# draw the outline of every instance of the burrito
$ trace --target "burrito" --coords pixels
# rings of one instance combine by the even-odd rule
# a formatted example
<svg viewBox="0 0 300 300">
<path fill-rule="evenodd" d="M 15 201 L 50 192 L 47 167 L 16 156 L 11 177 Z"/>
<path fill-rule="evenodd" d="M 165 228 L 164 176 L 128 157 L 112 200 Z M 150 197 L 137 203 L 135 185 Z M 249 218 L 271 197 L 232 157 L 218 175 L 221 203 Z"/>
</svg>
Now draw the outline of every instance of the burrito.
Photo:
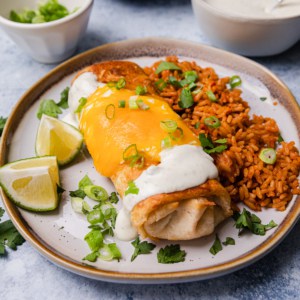
<svg viewBox="0 0 300 300">
<path fill-rule="evenodd" d="M 76 87 L 78 96 L 78 87 L 90 85 L 89 91 L 85 91 L 86 102 L 78 115 L 80 129 L 84 136 L 85 143 L 94 163 L 95 167 L 99 173 L 111 179 L 122 200 L 123 207 L 117 217 L 115 232 L 116 237 L 122 240 L 132 240 L 138 233 L 144 238 L 174 240 L 190 240 L 211 234 L 219 223 L 232 215 L 230 196 L 218 180 L 218 172 L 212 158 L 203 151 L 198 138 L 187 126 L 184 122 L 170 107 L 168 103 L 156 95 L 155 89 L 141 68 L 134 64 L 127 62 L 110 62 L 89 67 L 79 73 L 74 81 L 70 91 L 71 101 L 77 105 L 72 88 Z M 122 87 L 118 86 L 115 82 L 124 78 Z M 85 78 L 92 79 L 92 83 L 84 83 Z M 142 91 L 137 94 L 137 87 Z"/>
</svg>

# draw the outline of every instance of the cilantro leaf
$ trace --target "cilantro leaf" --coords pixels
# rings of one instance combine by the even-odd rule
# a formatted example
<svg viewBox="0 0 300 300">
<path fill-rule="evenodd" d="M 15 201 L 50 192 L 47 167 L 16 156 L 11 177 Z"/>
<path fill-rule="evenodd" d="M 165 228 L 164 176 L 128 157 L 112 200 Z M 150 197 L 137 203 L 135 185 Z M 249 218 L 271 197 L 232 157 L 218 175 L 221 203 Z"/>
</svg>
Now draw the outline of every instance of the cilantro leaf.
<svg viewBox="0 0 300 300">
<path fill-rule="evenodd" d="M 84 257 L 83 260 L 86 260 L 91 262 L 95 262 L 97 259 L 100 253 L 98 252 L 100 251 L 95 251 L 91 253 Z"/>
<path fill-rule="evenodd" d="M 1 219 L 3 216 L 5 212 L 5 211 L 1 206 L 0 208 L 0 222 L 1 220 Z"/>
<path fill-rule="evenodd" d="M 64 109 L 65 109 L 69 108 L 68 101 L 69 89 L 71 88 L 67 87 L 61 92 L 60 96 L 61 94 L 60 101 L 56 104 L 60 107 Z"/>
<path fill-rule="evenodd" d="M 227 145 L 221 145 L 217 146 L 211 149 L 204 149 L 205 152 L 209 154 L 214 153 L 220 153 L 227 149 Z"/>
<path fill-rule="evenodd" d="M 111 203 L 117 204 L 119 200 L 118 196 L 117 196 L 116 192 L 112 192 L 110 196 L 109 197 L 108 201 Z"/>
<path fill-rule="evenodd" d="M 3 118 L 1 115 L 0 120 L 0 138 L 4 129 L 5 123 L 6 125 L 7 118 Z"/>
<path fill-rule="evenodd" d="M 180 67 L 179 67 L 175 64 L 171 62 L 162 61 L 158 66 L 155 72 L 157 74 L 158 74 L 165 70 L 181 70 Z"/>
<path fill-rule="evenodd" d="M 129 181 L 128 183 L 128 187 L 125 191 L 125 196 L 129 194 L 138 194 L 139 192 L 139 188 L 135 185 L 134 181 Z"/>
<path fill-rule="evenodd" d="M 83 97 L 79 99 L 79 104 L 77 108 L 74 112 L 75 113 L 80 113 L 87 101 L 87 98 Z"/>
<path fill-rule="evenodd" d="M 85 187 L 91 185 L 93 185 L 93 183 L 90 178 L 86 175 L 85 175 L 80 181 L 78 185 L 79 189 L 83 190 L 84 188 Z"/>
<path fill-rule="evenodd" d="M 41 101 L 37 114 L 38 119 L 41 119 L 42 115 L 45 114 L 52 117 L 57 118 L 59 114 L 62 114 L 62 110 L 60 108 L 55 102 L 54 100 L 49 100 L 45 99 Z"/>
<path fill-rule="evenodd" d="M 199 139 L 202 147 L 205 148 L 213 148 L 214 146 L 210 137 L 209 136 L 205 137 L 207 136 L 203 133 L 202 132 L 199 136 Z"/>
<path fill-rule="evenodd" d="M 207 137 L 204 133 L 200 133 L 199 135 L 199 139 L 204 151 L 209 154 L 216 153 L 220 153 L 227 149 L 227 145 L 223 145 L 227 142 L 227 139 L 219 139 L 214 142 L 214 143 L 223 144 L 221 145 L 215 146 L 209 135 Z"/>
<path fill-rule="evenodd" d="M 84 191 L 80 189 L 74 191 L 70 191 L 69 193 L 70 197 L 78 197 L 82 199 L 84 199 L 86 195 Z"/>
<path fill-rule="evenodd" d="M 183 88 L 180 94 L 180 101 L 178 103 L 179 107 L 183 108 L 187 108 L 191 107 L 194 103 L 193 97 L 191 92 L 189 88 Z"/>
<path fill-rule="evenodd" d="M 133 254 L 131 258 L 131 263 L 138 255 L 143 254 L 147 254 L 151 253 L 151 251 L 157 246 L 153 244 L 146 241 L 140 242 L 140 240 L 138 236 L 131 244 L 133 245 L 135 249 Z"/>
<path fill-rule="evenodd" d="M 235 240 L 234 239 L 230 237 L 226 237 L 226 240 L 223 242 L 221 243 L 226 246 L 229 245 L 235 245 Z"/>
<path fill-rule="evenodd" d="M 161 248 L 157 254 L 157 258 L 159 263 L 168 264 L 181 262 L 185 261 L 186 252 L 185 251 L 180 249 L 180 245 L 176 244 L 177 245 L 172 244 L 171 245 L 167 245 L 165 248 Z"/>
<path fill-rule="evenodd" d="M 218 236 L 217 234 L 215 240 L 213 244 L 209 250 L 210 253 L 214 255 L 215 255 L 223 249 L 222 246 L 222 245 Z"/>
<path fill-rule="evenodd" d="M 278 137 L 278 141 L 277 139 L 278 143 L 280 143 L 284 141 L 284 140 L 281 134 L 279 132 Z"/>
<path fill-rule="evenodd" d="M 0 255 L 4 255 L 5 253 L 5 245 L 13 250 L 16 250 L 18 246 L 23 244 L 25 240 L 23 238 L 19 233 L 10 220 L 7 220 L 7 221 L 0 223 Z M 3 214 L 2 210 L 1 213 Z"/>
<path fill-rule="evenodd" d="M 257 216 L 254 214 L 252 214 L 244 208 L 242 212 L 243 213 L 236 213 L 234 217 L 235 221 L 235 225 L 238 230 L 239 228 L 239 234 L 241 234 L 243 230 L 248 230 L 257 235 L 265 235 L 267 230 L 271 229 L 277 226 L 277 224 L 272 220 L 267 224 L 265 225 L 261 223 L 261 219 Z"/>
</svg>

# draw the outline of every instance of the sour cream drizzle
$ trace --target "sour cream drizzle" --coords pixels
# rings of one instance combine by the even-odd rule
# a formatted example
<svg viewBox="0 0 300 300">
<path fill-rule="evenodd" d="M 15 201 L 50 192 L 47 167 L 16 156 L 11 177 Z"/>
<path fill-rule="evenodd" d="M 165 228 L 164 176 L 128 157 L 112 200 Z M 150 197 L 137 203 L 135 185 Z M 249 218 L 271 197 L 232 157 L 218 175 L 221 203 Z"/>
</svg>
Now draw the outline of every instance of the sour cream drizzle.
<svg viewBox="0 0 300 300">
<path fill-rule="evenodd" d="M 218 172 L 212 158 L 204 152 L 202 147 L 191 145 L 182 145 L 163 150 L 160 155 L 161 159 L 161 163 L 156 166 L 152 166 L 145 170 L 134 182 L 136 186 L 139 190 L 138 194 L 128 194 L 123 199 L 124 210 L 119 213 L 116 224 L 115 233 L 118 238 L 124 240 L 130 240 L 133 236 L 133 230 L 130 221 L 130 212 L 136 204 L 145 199 L 156 194 L 167 193 L 184 190 L 201 184 L 210 179 L 218 177 Z"/>
</svg>

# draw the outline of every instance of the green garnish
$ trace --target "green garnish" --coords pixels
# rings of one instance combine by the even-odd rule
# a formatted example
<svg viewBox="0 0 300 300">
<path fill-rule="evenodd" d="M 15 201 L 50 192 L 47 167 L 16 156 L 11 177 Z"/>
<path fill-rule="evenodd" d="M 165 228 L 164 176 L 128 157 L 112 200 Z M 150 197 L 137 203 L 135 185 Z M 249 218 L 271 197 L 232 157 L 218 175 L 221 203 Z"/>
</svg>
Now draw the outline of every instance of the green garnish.
<svg viewBox="0 0 300 300">
<path fill-rule="evenodd" d="M 215 146 L 212 141 L 210 137 L 205 135 L 206 134 L 202 133 L 199 135 L 199 139 L 204 151 L 209 154 L 216 153 L 220 153 L 227 149 L 227 145 L 221 145 Z M 225 141 L 225 139 L 221 139 L 216 141 L 214 142 L 223 144 Z M 227 140 L 226 141 L 227 143 Z"/>
<path fill-rule="evenodd" d="M 157 246 L 153 244 L 146 241 L 140 242 L 140 240 L 138 236 L 131 244 L 134 246 L 134 252 L 131 258 L 131 262 L 134 261 L 137 256 L 143 254 L 147 254 L 151 253 L 151 251 Z"/>
<path fill-rule="evenodd" d="M 103 243 L 103 238 L 102 234 L 100 230 L 92 229 L 84 238 L 84 239 L 87 243 L 92 251 L 97 251 L 102 247 Z"/>
<path fill-rule="evenodd" d="M 42 115 L 45 114 L 52 117 L 57 118 L 59 114 L 62 114 L 62 110 L 60 108 L 55 102 L 54 100 L 49 100 L 45 99 L 41 101 L 37 114 L 38 119 L 41 119 Z"/>
<path fill-rule="evenodd" d="M 139 85 L 137 86 L 135 91 L 137 95 L 143 95 L 147 93 L 147 88 L 148 87 Z"/>
<path fill-rule="evenodd" d="M 168 245 L 164 248 L 161 248 L 157 254 L 157 258 L 159 263 L 165 264 L 169 264 L 182 262 L 185 261 L 186 252 L 185 251 L 180 249 L 180 245 L 176 244 L 177 245 L 170 244 L 172 245 Z"/>
<path fill-rule="evenodd" d="M 96 261 L 99 256 L 99 252 L 98 251 L 94 251 L 96 252 L 93 252 L 84 257 L 83 260 L 86 260 L 92 262 L 96 262 Z"/>
<path fill-rule="evenodd" d="M 148 105 L 145 103 L 144 103 L 142 99 L 138 99 L 137 101 L 136 99 L 136 103 L 138 107 L 142 110 L 146 110 L 150 109 L 149 105 Z"/>
<path fill-rule="evenodd" d="M 83 189 L 87 197 L 96 201 L 106 201 L 109 197 L 107 192 L 103 187 L 95 185 L 88 185 L 83 188 Z"/>
<path fill-rule="evenodd" d="M 226 144 L 227 143 L 227 139 L 225 138 L 221 139 L 219 139 L 214 141 L 214 143 L 222 144 Z"/>
<path fill-rule="evenodd" d="M 260 97 L 260 100 L 263 101 L 267 100 L 267 97 Z"/>
<path fill-rule="evenodd" d="M 242 81 L 240 77 L 241 76 L 235 75 L 231 77 L 229 83 L 229 84 L 231 88 L 232 89 L 236 87 L 241 85 L 242 83 Z"/>
<path fill-rule="evenodd" d="M 82 200 L 82 213 L 86 215 L 91 211 L 91 209 L 88 203 L 84 200 Z"/>
<path fill-rule="evenodd" d="M 210 101 L 215 102 L 219 101 L 218 100 L 214 93 L 210 90 L 206 92 L 207 95 Z"/>
<path fill-rule="evenodd" d="M 138 109 L 139 108 L 136 102 L 136 99 L 134 98 L 130 98 L 129 101 L 129 108 L 132 109 Z"/>
<path fill-rule="evenodd" d="M 156 88 L 160 91 L 164 91 L 163 90 L 167 85 L 167 84 L 162 78 L 157 81 L 155 83 Z"/>
<path fill-rule="evenodd" d="M 280 143 L 284 141 L 284 140 L 281 134 L 279 132 L 278 137 L 278 142 Z M 1 117 L 0 120 L 1 122 Z M 1 128 L 0 127 L 0 129 L 1 129 Z"/>
<path fill-rule="evenodd" d="M 90 224 L 94 225 L 98 223 L 102 223 L 104 220 L 104 216 L 101 210 L 100 209 L 96 209 L 91 211 L 87 214 L 87 219 Z"/>
<path fill-rule="evenodd" d="M 135 167 L 142 168 L 144 164 L 144 156 L 140 153 L 138 152 L 136 144 L 131 144 L 125 149 L 123 153 L 123 160 L 129 163 L 131 167 Z"/>
<path fill-rule="evenodd" d="M 158 74 L 165 70 L 181 70 L 177 65 L 171 62 L 162 61 L 157 68 L 155 72 L 157 74 Z"/>
<path fill-rule="evenodd" d="M 189 89 L 191 89 L 196 86 L 194 83 L 198 78 L 197 72 L 195 71 L 187 71 L 185 72 L 184 73 L 184 77 L 186 78 L 180 81 L 180 86 L 183 87 L 186 85 L 189 85 Z"/>
<path fill-rule="evenodd" d="M 117 196 L 116 192 L 112 192 L 108 199 L 109 202 L 112 203 L 117 204 L 119 200 L 118 196 Z"/>
<path fill-rule="evenodd" d="M 60 4 L 59 4 L 57 0 L 49 0 L 45 3 L 39 5 L 38 9 L 34 10 L 23 10 L 22 12 L 18 13 L 16 11 L 12 10 L 10 13 L 10 20 L 21 23 L 41 23 L 54 21 L 60 19 L 69 15 L 70 13 L 66 7 Z"/>
<path fill-rule="evenodd" d="M 83 97 L 79 99 L 79 105 L 75 111 L 73 112 L 76 113 L 81 113 L 82 110 L 87 101 L 87 98 Z"/>
<path fill-rule="evenodd" d="M 219 119 L 218 118 L 214 116 L 211 116 L 204 119 L 204 124 L 209 127 L 212 128 L 216 128 L 220 127 L 221 123 Z"/>
<path fill-rule="evenodd" d="M 67 87 L 61 92 L 60 97 L 60 101 L 56 104 L 60 107 L 64 109 L 65 109 L 69 108 L 68 101 L 69 89 L 71 88 Z"/>
<path fill-rule="evenodd" d="M 169 135 L 169 136 L 172 140 L 176 141 L 180 140 L 183 136 L 184 134 L 182 128 L 179 127 L 178 126 L 174 132 L 170 132 Z"/>
<path fill-rule="evenodd" d="M 242 212 L 243 213 L 235 213 L 234 217 L 235 221 L 235 225 L 238 230 L 239 228 L 239 236 L 245 229 L 250 231 L 254 234 L 259 235 L 265 235 L 266 231 L 277 226 L 277 224 L 272 220 L 267 224 L 265 225 L 261 224 L 261 219 L 257 216 L 248 211 L 244 208 Z"/>
<path fill-rule="evenodd" d="M 2 118 L 4 117 L 0 116 L 0 138 L 4 129 L 5 123 L 6 125 L 7 118 Z"/>
<path fill-rule="evenodd" d="M 223 242 L 221 243 L 226 246 L 229 245 L 235 245 L 235 240 L 234 239 L 230 237 L 226 237 L 226 240 Z"/>
<path fill-rule="evenodd" d="M 126 105 L 126 101 L 124 100 L 120 100 L 118 106 L 120 108 L 125 108 Z"/>
<path fill-rule="evenodd" d="M 0 225 L 0 256 L 6 254 L 6 249 L 4 248 L 8 247 L 13 250 L 17 250 L 17 246 L 18 246 L 22 245 L 25 241 L 23 237 L 22 237 L 14 226 L 12 222 L 13 221 L 8 220 L 7 221 L 1 222 Z M 0 206 L 0 222 L 5 211 Z"/>
<path fill-rule="evenodd" d="M 79 189 L 78 190 L 72 191 L 69 192 L 69 196 L 72 197 L 84 199 L 86 195 L 84 191 Z"/>
<path fill-rule="evenodd" d="M 216 235 L 215 240 L 213 244 L 209 250 L 210 253 L 214 255 L 215 255 L 223 249 L 222 246 L 221 242 L 218 236 L 219 235 Z"/>
<path fill-rule="evenodd" d="M 105 109 L 105 115 L 107 119 L 112 120 L 114 118 L 115 114 L 115 105 L 113 104 L 108 104 Z"/>
<path fill-rule="evenodd" d="M 117 81 L 119 82 L 117 82 L 115 87 L 117 87 L 115 88 L 119 90 L 123 88 L 124 88 L 126 84 L 126 80 L 123 78 L 122 78 Z"/>
<path fill-rule="evenodd" d="M 77 197 L 83 199 L 84 199 L 86 195 L 84 191 L 84 187 L 91 185 L 93 185 L 93 183 L 90 178 L 86 175 L 80 180 L 80 181 L 78 185 L 78 189 L 74 191 L 70 191 L 69 194 L 72 197 Z"/>
<path fill-rule="evenodd" d="M 167 132 L 170 133 L 174 132 L 174 130 L 175 132 L 178 126 L 176 121 L 172 120 L 162 120 L 164 121 L 160 121 L 160 125 L 161 129 L 162 129 Z"/>
<path fill-rule="evenodd" d="M 134 181 L 129 181 L 128 183 L 128 187 L 125 192 L 125 196 L 129 194 L 138 194 L 139 192 L 139 188 L 135 185 Z"/>
<path fill-rule="evenodd" d="M 259 157 L 264 163 L 269 164 L 274 164 L 276 161 L 276 151 L 272 148 L 265 148 L 260 151 Z"/>
<path fill-rule="evenodd" d="M 200 124 L 199 120 L 198 122 L 196 122 L 195 126 L 194 124 L 195 129 L 198 129 L 200 125 Z"/>
<path fill-rule="evenodd" d="M 169 80 L 168 78 L 169 83 L 173 85 L 173 86 L 177 88 L 181 88 L 183 87 L 180 82 L 181 81 L 179 81 L 173 76 L 169 76 Z"/>
<path fill-rule="evenodd" d="M 178 103 L 179 107 L 183 108 L 187 108 L 191 107 L 194 103 L 194 102 L 190 89 L 186 88 L 183 88 L 180 95 L 180 101 Z"/>
<path fill-rule="evenodd" d="M 120 251 L 116 244 L 117 243 L 112 243 L 108 244 L 104 244 L 102 248 L 100 250 L 99 248 L 99 253 L 98 257 L 103 260 L 105 261 L 109 261 L 115 259 L 119 260 L 122 256 Z"/>
<path fill-rule="evenodd" d="M 170 136 L 169 136 L 165 138 L 161 141 L 161 148 L 170 148 L 172 146 L 172 142 Z"/>
</svg>

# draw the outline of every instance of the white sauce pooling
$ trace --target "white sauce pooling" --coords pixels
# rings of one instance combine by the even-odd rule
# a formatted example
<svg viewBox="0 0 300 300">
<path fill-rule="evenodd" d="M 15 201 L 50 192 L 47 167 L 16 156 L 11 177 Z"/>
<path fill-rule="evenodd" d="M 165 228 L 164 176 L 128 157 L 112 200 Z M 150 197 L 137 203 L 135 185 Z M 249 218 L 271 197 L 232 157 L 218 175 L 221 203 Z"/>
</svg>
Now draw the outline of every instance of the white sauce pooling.
<svg viewBox="0 0 300 300">
<path fill-rule="evenodd" d="M 286 0 L 281 4 L 272 9 L 276 0 L 205 0 L 208 4 L 222 11 L 232 15 L 241 16 L 249 18 L 266 18 L 270 19 L 275 18 L 280 18 L 291 17 L 300 15 L 300 0 Z"/>
<path fill-rule="evenodd" d="M 129 194 L 124 197 L 123 202 L 127 210 L 131 211 L 134 206 L 139 202 L 153 195 L 164 193 L 169 193 L 177 191 L 181 191 L 196 186 L 205 182 L 209 179 L 218 177 L 218 172 L 212 158 L 204 152 L 202 147 L 191 145 L 182 145 L 163 150 L 160 154 L 161 162 L 158 166 L 151 166 L 142 173 L 134 182 L 139 190 L 139 194 Z"/>
<path fill-rule="evenodd" d="M 98 87 L 106 85 L 105 84 L 97 81 L 97 77 L 94 73 L 90 72 L 85 72 L 78 76 L 72 84 L 70 89 L 69 92 L 68 102 L 70 109 L 71 113 L 75 113 L 73 112 L 78 108 L 79 104 L 79 100 L 83 97 L 87 98 L 96 91 Z"/>
</svg>

